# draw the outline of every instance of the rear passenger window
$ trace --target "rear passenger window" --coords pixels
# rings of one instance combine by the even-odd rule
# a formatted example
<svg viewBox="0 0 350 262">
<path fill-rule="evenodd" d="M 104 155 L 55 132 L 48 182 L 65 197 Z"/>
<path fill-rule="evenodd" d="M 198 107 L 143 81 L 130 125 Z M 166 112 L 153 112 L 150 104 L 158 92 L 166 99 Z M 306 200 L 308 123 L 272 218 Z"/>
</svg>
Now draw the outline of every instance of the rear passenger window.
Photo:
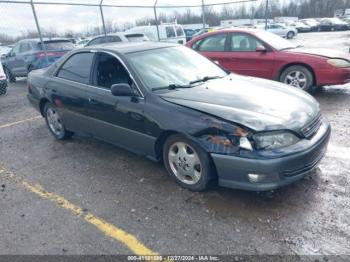
<svg viewBox="0 0 350 262">
<path fill-rule="evenodd" d="M 31 45 L 28 43 L 21 43 L 20 48 L 20 53 L 27 52 L 31 50 Z"/>
<path fill-rule="evenodd" d="M 227 34 L 215 34 L 217 35 L 210 36 L 202 40 L 197 48 L 198 51 L 202 51 L 207 52 L 214 51 L 221 52 L 225 51 L 225 46 Z"/>
<path fill-rule="evenodd" d="M 90 42 L 89 42 L 88 46 L 95 45 L 102 43 L 101 39 L 102 41 L 102 38 L 100 37 L 98 38 L 97 38 L 93 40 Z"/>
<path fill-rule="evenodd" d="M 169 38 L 176 37 L 175 31 L 173 26 L 168 26 L 164 29 L 166 29 L 166 34 L 168 39 Z"/>
<path fill-rule="evenodd" d="M 122 41 L 120 37 L 118 36 L 108 36 L 107 35 L 106 40 L 105 42 L 107 43 L 116 42 L 120 42 Z"/>
<path fill-rule="evenodd" d="M 57 75 L 57 77 L 77 82 L 85 84 L 89 84 L 90 75 L 91 67 L 94 55 L 94 53 L 90 53 L 84 52 L 86 53 L 79 53 L 72 56 L 65 62 L 59 71 Z"/>
</svg>

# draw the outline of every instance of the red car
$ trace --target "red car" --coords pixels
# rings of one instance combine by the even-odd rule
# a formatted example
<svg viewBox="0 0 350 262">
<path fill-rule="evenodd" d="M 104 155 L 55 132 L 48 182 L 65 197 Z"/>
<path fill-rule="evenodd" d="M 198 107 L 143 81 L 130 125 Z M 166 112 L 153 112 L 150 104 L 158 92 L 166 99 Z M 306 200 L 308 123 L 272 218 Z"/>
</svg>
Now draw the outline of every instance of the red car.
<svg viewBox="0 0 350 262">
<path fill-rule="evenodd" d="M 277 80 L 302 89 L 307 91 L 313 86 L 318 86 L 342 84 L 350 82 L 350 54 L 326 49 L 303 48 L 272 33 L 260 30 L 248 29 L 229 29 L 227 30 L 221 30 L 204 34 L 188 42 L 186 45 L 219 64 L 226 69 L 239 74 Z"/>
</svg>

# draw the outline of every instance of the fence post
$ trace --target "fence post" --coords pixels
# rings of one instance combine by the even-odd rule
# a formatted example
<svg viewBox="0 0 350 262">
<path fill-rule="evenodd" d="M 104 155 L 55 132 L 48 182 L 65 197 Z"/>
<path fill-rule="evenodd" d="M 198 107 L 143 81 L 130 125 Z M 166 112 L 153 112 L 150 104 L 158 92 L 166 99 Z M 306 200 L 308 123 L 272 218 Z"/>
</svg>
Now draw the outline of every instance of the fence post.
<svg viewBox="0 0 350 262">
<path fill-rule="evenodd" d="M 160 40 L 160 36 L 158 22 L 157 13 L 156 8 L 158 0 L 156 0 L 153 7 L 154 11 L 155 25 L 156 23 L 157 36 L 159 42 Z"/>
<path fill-rule="evenodd" d="M 34 0 L 30 0 L 32 1 L 30 3 L 32 8 L 33 14 L 35 21 L 37 29 L 42 46 L 45 56 L 47 65 L 49 65 L 48 55 L 47 54 L 47 50 L 44 42 L 42 36 L 41 31 L 38 20 L 35 8 L 33 1 Z"/>
<path fill-rule="evenodd" d="M 99 8 L 100 6 L 100 11 L 102 23 L 104 35 L 106 39 L 107 36 L 106 28 L 105 26 L 105 22 L 104 18 L 103 9 L 102 5 L 104 0 L 101 0 L 100 3 Z"/>
<path fill-rule="evenodd" d="M 205 9 L 204 0 L 202 0 L 202 17 L 203 29 L 205 29 L 206 23 L 205 13 Z"/>
<path fill-rule="evenodd" d="M 268 17 L 269 9 L 268 11 L 269 7 L 269 0 L 266 0 L 266 4 L 265 15 L 265 30 L 267 30 L 268 24 Z"/>
</svg>

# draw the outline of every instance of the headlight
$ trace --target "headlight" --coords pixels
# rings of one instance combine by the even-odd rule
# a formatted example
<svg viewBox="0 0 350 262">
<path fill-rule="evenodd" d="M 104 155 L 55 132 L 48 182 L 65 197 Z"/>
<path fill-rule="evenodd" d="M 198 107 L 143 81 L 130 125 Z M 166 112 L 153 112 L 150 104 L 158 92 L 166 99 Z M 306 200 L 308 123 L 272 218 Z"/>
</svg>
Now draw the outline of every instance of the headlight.
<svg viewBox="0 0 350 262">
<path fill-rule="evenodd" d="M 331 59 L 327 60 L 327 63 L 335 67 L 339 68 L 343 68 L 350 67 L 350 62 L 346 60 L 342 59 Z"/>
<path fill-rule="evenodd" d="M 286 147 L 294 144 L 298 142 L 300 139 L 291 133 L 287 132 L 279 133 L 273 132 L 275 133 L 269 133 L 257 134 L 253 136 L 256 148 L 260 150 L 263 149 L 268 149 L 266 150 L 272 149 L 276 149 Z"/>
</svg>

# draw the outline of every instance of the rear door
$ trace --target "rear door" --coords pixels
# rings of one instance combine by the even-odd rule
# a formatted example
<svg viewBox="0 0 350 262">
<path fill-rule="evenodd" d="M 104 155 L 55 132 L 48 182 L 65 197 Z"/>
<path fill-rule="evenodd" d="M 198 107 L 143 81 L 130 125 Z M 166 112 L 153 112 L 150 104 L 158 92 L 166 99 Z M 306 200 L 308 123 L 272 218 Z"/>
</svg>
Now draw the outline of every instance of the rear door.
<svg viewBox="0 0 350 262">
<path fill-rule="evenodd" d="M 86 132 L 92 126 L 85 116 L 85 113 L 87 104 L 86 91 L 91 81 L 91 69 L 95 53 L 86 51 L 77 53 L 76 53 L 69 57 L 60 67 L 56 72 L 54 77 L 45 85 L 44 92 L 56 106 L 62 118 L 66 125 L 66 128 L 77 131 L 80 130 Z"/>
<path fill-rule="evenodd" d="M 230 33 L 228 41 L 229 51 L 226 55 L 228 62 L 223 66 L 227 69 L 233 72 L 244 75 L 259 77 L 264 78 L 271 79 L 273 71 L 275 54 L 270 48 L 261 41 L 254 36 L 246 33 L 237 32 L 235 33 Z M 262 46 L 267 51 L 261 51 Z"/>
<path fill-rule="evenodd" d="M 200 40 L 193 45 L 192 48 L 201 53 L 201 54 L 215 62 L 219 63 L 222 66 L 227 69 L 230 68 L 230 59 L 228 55 L 228 47 L 227 43 L 228 33 L 220 33 L 212 35 L 211 35 L 207 37 Z"/>
<path fill-rule="evenodd" d="M 20 53 L 20 49 L 21 43 L 17 43 L 10 52 L 8 57 L 6 59 L 6 65 L 11 71 L 14 75 L 18 76 L 23 70 L 23 63 L 21 63 L 19 58 L 21 57 Z"/>
</svg>

